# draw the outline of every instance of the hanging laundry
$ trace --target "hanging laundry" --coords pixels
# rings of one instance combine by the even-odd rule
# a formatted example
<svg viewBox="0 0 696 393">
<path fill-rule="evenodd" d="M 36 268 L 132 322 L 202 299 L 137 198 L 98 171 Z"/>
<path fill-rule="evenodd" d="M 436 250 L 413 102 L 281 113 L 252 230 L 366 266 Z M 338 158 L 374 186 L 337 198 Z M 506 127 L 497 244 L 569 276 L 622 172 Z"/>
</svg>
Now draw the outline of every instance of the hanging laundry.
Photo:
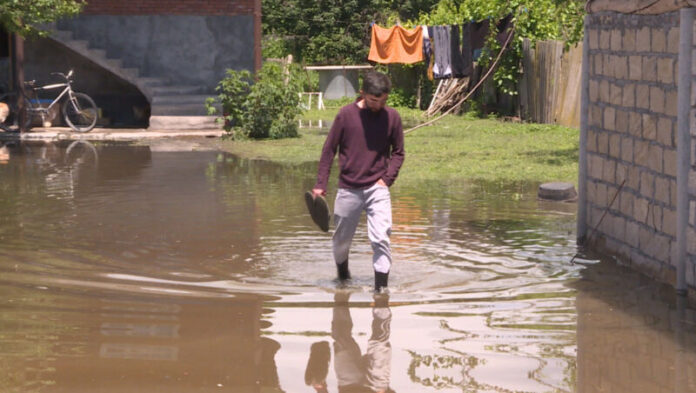
<svg viewBox="0 0 696 393">
<path fill-rule="evenodd" d="M 434 80 L 434 75 L 433 70 L 435 61 L 434 58 L 434 34 L 433 27 L 428 25 L 427 29 L 431 50 L 431 60 L 428 61 L 427 76 L 430 81 Z"/>
<path fill-rule="evenodd" d="M 451 26 L 451 36 L 450 45 L 452 68 L 452 77 L 459 78 L 469 76 L 471 75 L 473 69 L 472 54 L 470 47 L 470 27 L 468 23 L 461 26 L 457 25 Z"/>
<path fill-rule="evenodd" d="M 433 26 L 432 42 L 434 47 L 434 58 L 433 75 L 435 79 L 440 79 L 452 77 L 451 54 L 451 26 Z"/>
<path fill-rule="evenodd" d="M 475 22 L 471 24 L 470 33 L 470 38 L 472 53 L 472 57 L 473 61 L 478 60 L 485 45 L 485 40 L 489 33 L 489 28 L 490 24 L 488 18 L 480 22 Z"/>
<path fill-rule="evenodd" d="M 490 19 L 486 19 L 480 22 L 470 23 L 471 27 L 470 38 L 473 61 L 475 61 L 480 57 L 482 50 L 485 46 L 486 37 L 490 34 Z M 504 44 L 510 34 L 512 34 L 513 22 L 512 24 L 513 14 L 509 14 L 496 23 L 496 27 L 497 33 L 496 37 L 500 45 Z"/>
<path fill-rule="evenodd" d="M 461 37 L 460 29 L 460 25 L 451 25 L 450 49 L 449 47 L 452 70 L 452 75 L 450 76 L 457 78 L 463 76 L 464 66 L 463 60 L 461 54 L 460 35 Z"/>
<path fill-rule="evenodd" d="M 462 25 L 462 39 L 461 56 L 463 65 L 462 76 L 470 76 L 473 71 L 473 57 L 472 38 L 471 40 L 472 32 L 472 23 L 466 23 Z"/>
<path fill-rule="evenodd" d="M 429 30 L 427 26 L 420 26 L 423 31 L 423 51 L 424 59 L 427 66 L 430 62 L 430 61 L 432 54 L 432 47 L 430 39 Z"/>
<path fill-rule="evenodd" d="M 512 27 L 513 29 L 513 22 L 512 24 L 513 14 L 509 14 L 499 21 L 496 26 L 498 31 L 497 38 L 498 41 L 502 46 L 510 34 L 513 34 Z"/>
<path fill-rule="evenodd" d="M 372 27 L 372 38 L 368 60 L 384 64 L 397 63 L 410 64 L 419 62 L 424 60 L 423 51 L 423 29 L 419 27 L 412 29 L 405 29 L 401 26 L 397 26 L 387 29 L 374 24 Z"/>
<path fill-rule="evenodd" d="M 433 32 L 433 40 L 435 63 L 433 67 L 433 75 L 435 79 L 440 79 L 453 77 L 458 78 L 471 75 L 473 67 L 471 56 L 469 32 L 470 28 L 467 24 L 463 28 L 465 32 L 464 39 L 464 46 L 461 45 L 462 39 L 459 25 L 452 25 L 450 26 L 435 26 L 432 28 Z"/>
</svg>

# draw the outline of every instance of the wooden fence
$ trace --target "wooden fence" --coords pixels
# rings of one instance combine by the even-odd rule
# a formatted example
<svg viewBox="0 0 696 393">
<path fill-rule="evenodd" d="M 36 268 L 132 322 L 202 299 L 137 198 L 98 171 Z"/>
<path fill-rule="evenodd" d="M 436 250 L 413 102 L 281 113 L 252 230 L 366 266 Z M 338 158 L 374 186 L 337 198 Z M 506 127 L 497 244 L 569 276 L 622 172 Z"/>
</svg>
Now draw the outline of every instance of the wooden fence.
<svg viewBox="0 0 696 393">
<path fill-rule="evenodd" d="M 533 48 L 529 40 L 525 39 L 523 45 L 522 63 L 523 71 L 519 86 L 521 115 L 524 120 L 533 122 L 558 124 L 570 127 L 579 128 L 580 114 L 580 88 L 582 68 L 582 43 L 578 44 L 567 51 L 563 50 L 564 43 L 560 41 L 538 41 Z"/>
</svg>

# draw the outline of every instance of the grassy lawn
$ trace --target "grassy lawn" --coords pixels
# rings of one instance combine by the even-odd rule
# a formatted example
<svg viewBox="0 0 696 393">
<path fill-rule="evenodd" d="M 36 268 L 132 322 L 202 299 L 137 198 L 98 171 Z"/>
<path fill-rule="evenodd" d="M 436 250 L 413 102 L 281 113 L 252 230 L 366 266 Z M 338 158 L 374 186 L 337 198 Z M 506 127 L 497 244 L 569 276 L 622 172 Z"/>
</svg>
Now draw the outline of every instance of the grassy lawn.
<svg viewBox="0 0 696 393">
<path fill-rule="evenodd" d="M 465 116 L 448 116 L 433 125 L 416 130 L 405 137 L 406 159 L 399 176 L 399 183 L 479 181 L 490 182 L 540 182 L 557 181 L 577 183 L 579 131 L 559 126 L 503 122 L 498 120 L 480 119 L 470 119 Z M 241 157 L 266 159 L 290 165 L 318 161 L 327 130 L 303 129 L 299 138 L 257 141 L 224 141 L 222 148 Z M 332 120 L 339 108 L 329 108 L 323 111 L 311 110 L 302 115 L 304 120 Z M 406 128 L 421 122 L 420 111 L 399 108 Z"/>
</svg>

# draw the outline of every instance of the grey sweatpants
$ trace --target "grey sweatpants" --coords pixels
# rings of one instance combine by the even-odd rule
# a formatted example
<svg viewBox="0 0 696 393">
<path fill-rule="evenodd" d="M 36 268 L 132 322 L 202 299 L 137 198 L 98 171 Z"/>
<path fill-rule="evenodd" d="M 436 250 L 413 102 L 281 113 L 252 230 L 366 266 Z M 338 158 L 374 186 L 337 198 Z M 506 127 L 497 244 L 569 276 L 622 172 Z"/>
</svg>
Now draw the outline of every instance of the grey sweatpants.
<svg viewBox="0 0 696 393">
<path fill-rule="evenodd" d="M 390 240 L 392 221 L 390 193 L 389 188 L 375 184 L 367 189 L 351 189 L 339 188 L 334 205 L 334 220 L 335 228 L 332 240 L 334 259 L 337 264 L 348 260 L 351 243 L 363 210 L 367 213 L 368 236 L 373 250 L 373 267 L 376 272 L 389 273 L 392 260 L 390 245 Z"/>
</svg>

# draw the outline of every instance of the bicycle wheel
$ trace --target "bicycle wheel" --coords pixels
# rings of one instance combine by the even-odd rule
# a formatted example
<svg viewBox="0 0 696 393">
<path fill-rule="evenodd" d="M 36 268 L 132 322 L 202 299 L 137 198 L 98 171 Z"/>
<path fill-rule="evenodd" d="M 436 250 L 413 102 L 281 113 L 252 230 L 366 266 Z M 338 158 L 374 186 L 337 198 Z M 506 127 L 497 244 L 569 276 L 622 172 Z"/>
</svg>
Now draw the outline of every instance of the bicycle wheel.
<svg viewBox="0 0 696 393">
<path fill-rule="evenodd" d="M 72 97 L 70 97 L 63 103 L 62 112 L 64 119 L 69 126 L 74 130 L 78 132 L 88 132 L 92 130 L 96 124 L 98 117 L 98 113 L 96 105 L 92 99 L 87 95 L 83 93 L 72 93 Z"/>
</svg>

